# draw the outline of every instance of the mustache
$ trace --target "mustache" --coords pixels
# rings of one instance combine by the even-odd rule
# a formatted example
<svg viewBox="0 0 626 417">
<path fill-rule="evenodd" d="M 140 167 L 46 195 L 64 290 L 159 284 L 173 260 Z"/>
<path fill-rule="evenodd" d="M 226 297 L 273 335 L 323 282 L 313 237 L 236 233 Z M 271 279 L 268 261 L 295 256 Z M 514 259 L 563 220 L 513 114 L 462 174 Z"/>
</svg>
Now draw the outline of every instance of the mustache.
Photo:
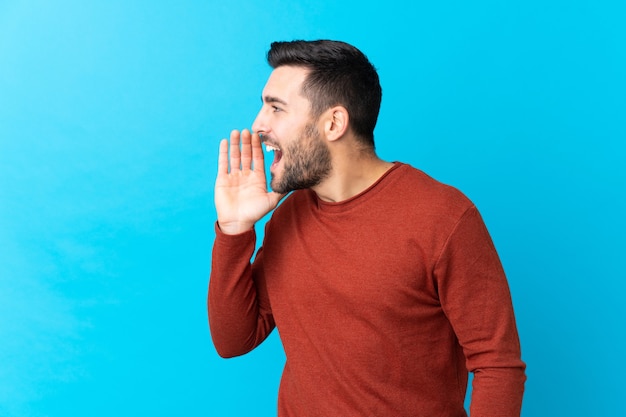
<svg viewBox="0 0 626 417">
<path fill-rule="evenodd" d="M 276 142 L 274 138 L 270 135 L 267 134 L 263 132 L 258 132 L 259 137 L 262 143 L 276 144 Z"/>
</svg>

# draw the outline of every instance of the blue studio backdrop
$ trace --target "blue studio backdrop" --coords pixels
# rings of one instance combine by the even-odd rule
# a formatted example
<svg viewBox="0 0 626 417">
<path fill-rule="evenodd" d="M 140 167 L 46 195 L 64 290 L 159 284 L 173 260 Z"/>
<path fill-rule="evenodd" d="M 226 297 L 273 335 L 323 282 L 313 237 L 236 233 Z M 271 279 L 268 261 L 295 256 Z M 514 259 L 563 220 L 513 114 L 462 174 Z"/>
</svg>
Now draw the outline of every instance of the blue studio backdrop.
<svg viewBox="0 0 626 417">
<path fill-rule="evenodd" d="M 376 136 L 378 153 L 385 159 L 405 161 L 462 190 L 480 209 L 508 273 L 528 375 L 522 416 L 615 416 L 623 414 L 626 329 L 624 285 L 626 90 L 626 5 L 622 0 L 380 2 L 311 0 L 151 1 L 0 1 L 0 415 L 11 417 L 104 416 L 273 416 L 284 355 L 276 334 L 248 356 L 227 360 L 219 358 L 211 343 L 206 314 L 206 299 L 215 216 L 213 197 L 218 142 L 234 128 L 249 128 L 260 105 L 259 96 L 270 70 L 264 56 L 273 40 L 330 38 L 344 40 L 362 49 L 379 70 L 384 94 Z"/>
</svg>

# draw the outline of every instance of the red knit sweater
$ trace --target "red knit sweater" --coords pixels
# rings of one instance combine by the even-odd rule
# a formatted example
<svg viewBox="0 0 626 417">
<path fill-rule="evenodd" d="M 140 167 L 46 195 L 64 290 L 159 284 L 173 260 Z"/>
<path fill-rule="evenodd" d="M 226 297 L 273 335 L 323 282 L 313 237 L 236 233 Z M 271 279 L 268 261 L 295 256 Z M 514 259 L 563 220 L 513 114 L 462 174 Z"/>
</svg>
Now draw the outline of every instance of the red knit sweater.
<svg viewBox="0 0 626 417">
<path fill-rule="evenodd" d="M 328 416 L 439 416 L 454 417 L 467 415 L 463 407 L 469 369 L 474 375 L 471 416 L 503 417 L 520 415 L 525 376 L 509 290 L 497 253 L 475 206 L 456 189 L 442 184 L 410 166 L 398 163 L 366 191 L 340 204 L 323 202 L 310 190 L 294 192 L 275 211 L 266 226 L 264 242 L 251 266 L 255 243 L 254 230 L 231 237 L 216 230 L 208 302 L 211 332 L 217 352 L 224 357 L 239 356 L 258 346 L 277 325 L 286 355 L 286 362 L 280 386 L 278 408 L 280 417 Z"/>
</svg>

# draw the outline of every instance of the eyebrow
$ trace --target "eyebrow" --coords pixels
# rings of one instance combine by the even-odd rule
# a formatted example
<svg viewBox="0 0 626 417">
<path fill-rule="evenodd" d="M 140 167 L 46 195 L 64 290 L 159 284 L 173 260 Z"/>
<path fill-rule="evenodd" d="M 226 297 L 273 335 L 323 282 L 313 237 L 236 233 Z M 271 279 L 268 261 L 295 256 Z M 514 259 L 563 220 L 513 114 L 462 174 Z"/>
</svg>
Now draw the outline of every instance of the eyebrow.
<svg viewBox="0 0 626 417">
<path fill-rule="evenodd" d="M 265 97 L 261 97 L 261 101 L 265 103 L 278 103 L 283 105 L 287 105 L 287 102 L 279 98 L 272 96 L 266 95 Z"/>
</svg>

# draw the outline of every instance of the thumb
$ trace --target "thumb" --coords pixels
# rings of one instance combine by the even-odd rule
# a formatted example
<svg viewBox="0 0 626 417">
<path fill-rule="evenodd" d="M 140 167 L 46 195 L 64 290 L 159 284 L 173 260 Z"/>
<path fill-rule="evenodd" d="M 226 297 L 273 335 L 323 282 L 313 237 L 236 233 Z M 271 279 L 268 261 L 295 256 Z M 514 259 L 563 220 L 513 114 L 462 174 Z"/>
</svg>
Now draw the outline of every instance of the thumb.
<svg viewBox="0 0 626 417">
<path fill-rule="evenodd" d="M 283 194 L 272 191 L 272 192 L 269 193 L 269 199 L 272 206 L 272 207 L 276 207 L 278 204 L 287 194 Z"/>
</svg>

